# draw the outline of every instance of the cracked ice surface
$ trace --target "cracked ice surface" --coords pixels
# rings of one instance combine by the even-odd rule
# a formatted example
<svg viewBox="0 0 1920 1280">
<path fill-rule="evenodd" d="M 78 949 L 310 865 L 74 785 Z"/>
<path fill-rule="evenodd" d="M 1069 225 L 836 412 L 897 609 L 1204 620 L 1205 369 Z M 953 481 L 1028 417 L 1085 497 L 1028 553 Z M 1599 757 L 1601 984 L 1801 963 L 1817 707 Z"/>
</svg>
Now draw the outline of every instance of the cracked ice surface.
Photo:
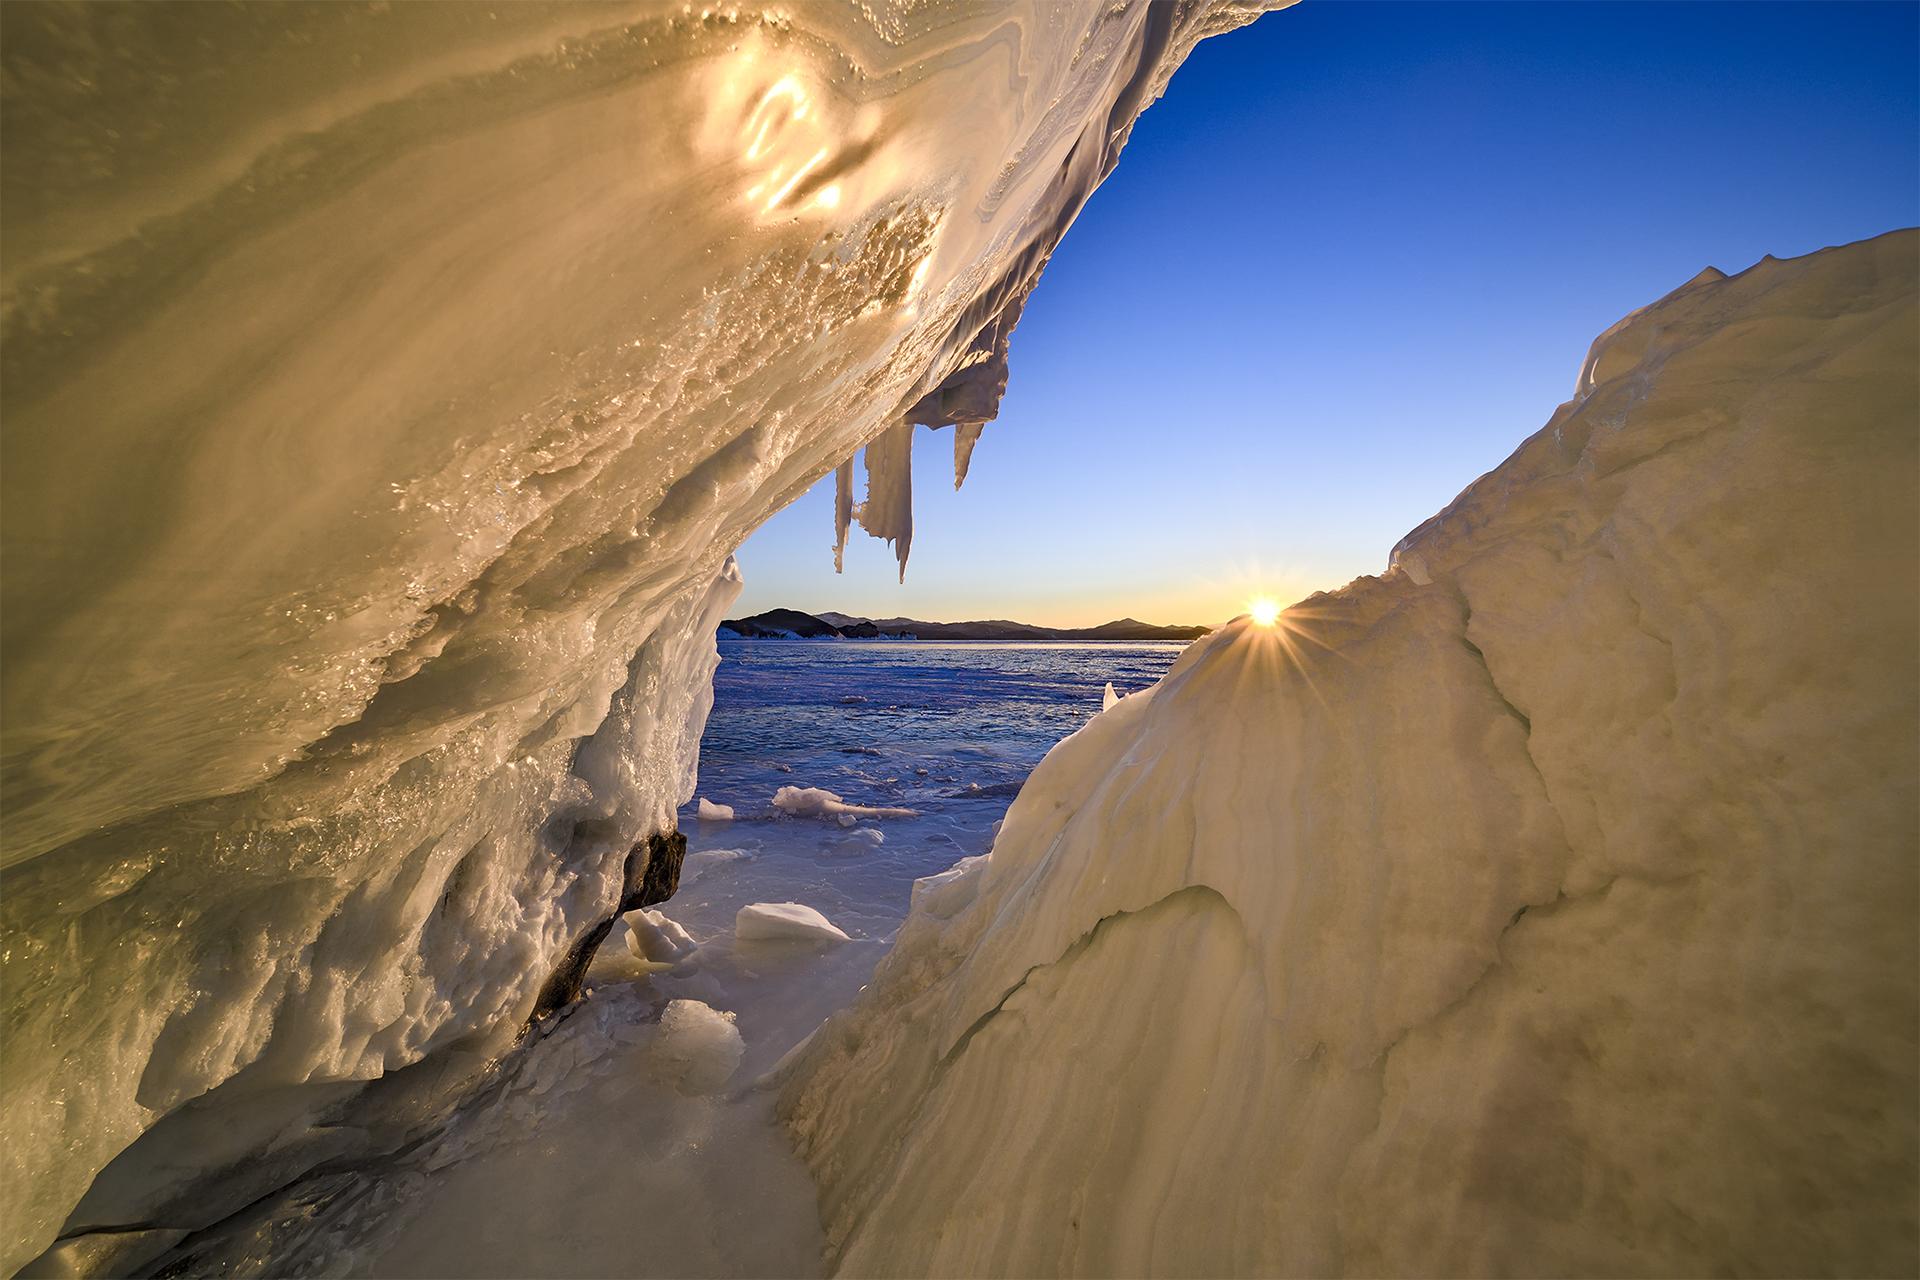
<svg viewBox="0 0 1920 1280">
<path fill-rule="evenodd" d="M 1239 3 L 990 5 L 894 4 L 776 9 L 663 5 L 7 6 L 4 15 L 4 446 L 5 1016 L 5 1273 L 46 1247 L 99 1169 L 155 1122 L 219 1088 L 221 1099 L 380 1076 L 526 1011 L 556 960 L 617 903 L 625 855 L 688 796 L 731 547 L 858 448 L 908 421 L 978 428 L 1003 387 L 1007 332 L 1054 245 L 1192 44 L 1253 16 Z M 862 519 L 907 550 L 906 477 L 883 468 Z"/>
<path fill-rule="evenodd" d="M 1724 278 L 1709 272 L 1602 335 L 1574 399 L 1506 462 L 1398 546 L 1389 572 L 1299 604 L 1271 631 L 1243 619 L 1191 646 L 1159 685 L 1115 702 L 1046 757 L 1018 796 L 992 851 L 916 888 L 914 912 L 859 1003 L 826 1024 L 796 1066 L 782 1108 L 819 1180 L 830 1261 L 840 1274 L 1900 1274 L 1915 1258 L 1920 952 L 1913 912 L 1920 870 L 1916 583 L 1911 558 L 1916 490 L 1917 233 L 1905 232 Z"/>
</svg>

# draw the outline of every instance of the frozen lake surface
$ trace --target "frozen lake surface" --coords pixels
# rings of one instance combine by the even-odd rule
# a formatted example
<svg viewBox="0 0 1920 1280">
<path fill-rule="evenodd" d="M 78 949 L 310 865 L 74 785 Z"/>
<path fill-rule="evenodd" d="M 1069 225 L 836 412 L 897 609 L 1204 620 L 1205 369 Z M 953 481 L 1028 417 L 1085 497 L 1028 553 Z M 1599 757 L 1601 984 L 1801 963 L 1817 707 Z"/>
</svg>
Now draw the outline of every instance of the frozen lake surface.
<svg viewBox="0 0 1920 1280">
<path fill-rule="evenodd" d="M 862 987 L 906 914 L 912 882 L 990 848 L 994 830 L 1026 776 L 1052 746 L 1099 711 L 1106 682 L 1124 694 L 1156 682 L 1185 646 L 1174 644 L 1037 644 L 722 640 L 713 711 L 701 747 L 698 796 L 733 809 L 733 821 L 702 821 L 694 803 L 680 812 L 690 849 L 679 892 L 661 910 L 703 942 L 693 961 L 646 980 L 664 998 L 693 998 L 736 1013 L 748 1053 L 738 1078 L 747 1080 L 770 1066 Z M 837 947 L 735 948 L 731 934 L 737 911 L 754 902 L 797 902 L 816 909 L 853 939 Z M 793 817 L 773 806 L 781 787 L 820 788 L 860 807 L 913 811 L 914 817 Z"/>
<path fill-rule="evenodd" d="M 724 928 L 746 901 L 795 900 L 816 907 L 856 938 L 885 943 L 905 913 L 911 882 L 989 848 L 992 830 L 1031 769 L 1052 746 L 1099 711 L 1106 682 L 1126 694 L 1158 681 L 1184 646 L 1176 644 L 1035 644 L 723 640 L 712 714 L 701 746 L 699 796 L 735 810 L 734 822 L 701 822 L 692 803 L 680 815 L 696 868 L 706 851 L 735 849 L 750 855 L 687 880 L 666 911 L 684 924 Z M 919 817 L 853 821 L 791 818 L 774 808 L 773 797 L 782 786 L 825 789 L 856 806 L 913 810 Z"/>
<path fill-rule="evenodd" d="M 1111 680 L 1122 694 L 1158 681 L 1185 646 L 1181 644 L 721 640 L 714 708 L 700 750 L 700 792 L 716 802 L 766 806 L 774 787 L 794 782 L 829 788 L 859 802 L 943 809 L 955 790 L 972 784 L 1008 795 L 1045 752 L 1099 709 L 1104 685 Z"/>
</svg>

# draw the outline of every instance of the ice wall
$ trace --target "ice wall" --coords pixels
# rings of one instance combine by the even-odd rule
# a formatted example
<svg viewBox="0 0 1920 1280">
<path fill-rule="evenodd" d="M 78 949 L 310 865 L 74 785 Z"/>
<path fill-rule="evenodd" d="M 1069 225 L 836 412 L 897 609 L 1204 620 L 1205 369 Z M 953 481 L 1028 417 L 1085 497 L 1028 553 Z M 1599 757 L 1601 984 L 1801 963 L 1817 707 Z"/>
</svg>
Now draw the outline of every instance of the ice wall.
<svg viewBox="0 0 1920 1280">
<path fill-rule="evenodd" d="M 830 1255 L 841 1275 L 1905 1275 L 1914 1268 L 1920 1181 L 1920 793 L 1920 589 L 1912 559 L 1920 486 L 1920 401 L 1913 375 L 1920 234 L 1909 231 L 1724 278 L 1713 271 L 1622 322 L 1595 344 L 1574 398 L 1506 462 L 1399 545 L 1388 572 L 1299 604 L 1271 631 L 1243 619 L 1193 645 L 1159 686 L 1117 701 L 1045 758 L 1013 805 L 991 854 L 916 886 L 914 913 L 861 1001 L 818 1032 L 782 1104 L 820 1184 Z"/>
<path fill-rule="evenodd" d="M 1054 245 L 1192 44 L 1254 16 L 1237 0 L 1136 4 L 1034 2 L 987 5 L 41 5 L 0 5 L 4 345 L 0 351 L 4 807 L 4 1275 L 49 1243 L 100 1167 L 159 1118 L 220 1086 L 220 1098 L 392 1071 L 482 1027 L 522 1019 L 560 958 L 614 906 L 626 858 L 686 798 L 732 546 L 862 445 L 910 422 L 963 424 L 962 464 L 1003 383 L 1007 333 Z M 864 518 L 906 550 L 905 477 L 885 468 Z"/>
</svg>

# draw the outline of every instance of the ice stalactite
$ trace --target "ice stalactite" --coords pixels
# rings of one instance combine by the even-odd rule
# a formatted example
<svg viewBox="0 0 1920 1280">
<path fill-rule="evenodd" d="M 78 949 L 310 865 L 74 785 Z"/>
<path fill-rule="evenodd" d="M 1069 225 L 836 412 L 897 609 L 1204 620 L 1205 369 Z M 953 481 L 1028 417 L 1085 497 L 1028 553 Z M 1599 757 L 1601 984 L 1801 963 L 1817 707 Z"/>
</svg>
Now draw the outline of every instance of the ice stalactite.
<svg viewBox="0 0 1920 1280">
<path fill-rule="evenodd" d="M 957 491 L 962 487 L 968 474 L 974 449 L 984 428 L 983 423 L 962 423 L 955 426 L 954 449 L 954 486 Z"/>
<path fill-rule="evenodd" d="M 844 571 L 844 552 L 849 528 L 856 520 L 870 535 L 892 543 L 898 563 L 900 578 L 903 582 L 912 542 L 913 512 L 911 481 L 912 422 L 900 422 L 866 447 L 864 457 L 869 481 L 866 502 L 853 501 L 853 462 L 850 458 L 835 471 L 835 572 Z M 954 423 L 954 489 L 960 489 L 967 475 L 973 452 L 985 425 L 981 422 Z"/>
<path fill-rule="evenodd" d="M 899 453 L 912 407 L 976 361 L 982 333 L 1023 297 L 1145 109 L 1197 41 L 1249 21 L 1261 6 L 1233 2 L 807 6 L 764 12 L 639 1 L 607 6 L 0 6 L 7 163 L 0 175 L 1 438 L 0 720 L 6 863 L 0 1273 L 46 1249 L 102 1168 L 167 1116 L 259 1091 L 370 1080 L 530 1012 L 541 986 L 620 899 L 634 846 L 668 830 L 688 787 L 727 556 L 752 530 L 871 440 Z M 904 467 L 870 515 L 904 533 Z M 156 1189 L 143 1202 L 177 1215 L 195 1201 Z M 191 1183 L 194 1153 L 152 1163 Z"/>
<path fill-rule="evenodd" d="M 911 475 L 914 426 L 909 422 L 899 422 L 866 446 L 864 457 L 867 474 L 867 497 L 857 510 L 858 523 L 870 534 L 892 544 L 899 567 L 899 578 L 903 581 L 911 546 L 913 521 Z"/>
<path fill-rule="evenodd" d="M 836 573 L 844 570 L 844 554 L 848 533 L 854 517 L 855 505 L 853 497 L 854 477 L 854 461 L 850 458 L 839 465 L 835 472 L 835 529 L 834 560 Z"/>
<path fill-rule="evenodd" d="M 912 426 L 954 429 L 954 489 L 961 489 L 984 425 L 996 417 L 1007 387 L 1010 340 L 1026 301 L 1023 293 L 1013 298 L 977 333 L 951 373 L 917 399 L 900 422 L 867 447 L 865 456 L 869 479 L 868 503 L 856 507 L 851 501 L 851 459 L 843 465 L 836 484 L 835 571 L 841 571 L 848 521 L 856 518 L 870 534 L 893 543 L 902 581 L 909 556 L 912 529 L 911 466 Z"/>
<path fill-rule="evenodd" d="M 860 1001 L 819 1030 L 788 1083 L 782 1107 L 818 1179 L 831 1259 L 841 1275 L 1904 1274 L 1920 1248 L 1920 764 L 1920 587 L 1911 565 L 1920 468 L 1913 352 L 1920 347 L 1920 233 L 1907 231 L 1726 277 L 1709 272 L 1607 331 L 1548 425 L 1394 550 L 1390 571 L 1300 603 L 1269 629 L 1245 618 L 1194 644 L 1159 685 L 1113 701 L 1045 758 L 1020 792 L 989 855 L 915 885 L 912 913 Z"/>
</svg>

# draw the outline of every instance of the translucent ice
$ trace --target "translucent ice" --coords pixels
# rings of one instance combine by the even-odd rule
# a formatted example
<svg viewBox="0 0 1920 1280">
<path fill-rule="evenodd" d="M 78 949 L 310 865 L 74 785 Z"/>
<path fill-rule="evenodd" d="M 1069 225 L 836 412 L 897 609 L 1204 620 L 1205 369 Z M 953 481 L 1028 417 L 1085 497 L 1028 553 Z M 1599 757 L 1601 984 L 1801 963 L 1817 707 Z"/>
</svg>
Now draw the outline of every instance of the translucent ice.
<svg viewBox="0 0 1920 1280">
<path fill-rule="evenodd" d="M 0 1272 L 10 1272 L 50 1243 L 100 1168 L 157 1121 L 232 1081 L 233 1094 L 380 1077 L 490 1026 L 524 1021 L 542 989 L 605 924 L 690 788 L 718 621 L 736 588 L 727 555 L 748 532 L 870 441 L 898 450 L 911 422 L 976 422 L 1003 379 L 1007 333 L 1055 245 L 1192 45 L 1254 16 L 1240 3 L 882 3 L 761 9 L 667 5 L 7 6 L 0 362 L 4 808 L 4 1016 L 0 1096 L 8 1205 Z M 881 468 L 865 519 L 905 548 L 904 475 Z"/>
<path fill-rule="evenodd" d="M 720 1088 L 737 1069 L 745 1051 L 733 1014 L 720 1012 L 697 1000 L 679 999 L 668 1003 L 648 1052 L 655 1071 L 686 1093 L 709 1093 Z"/>
<path fill-rule="evenodd" d="M 660 911 L 653 909 L 644 909 L 628 913 L 623 917 L 628 933 L 628 946 L 636 958 L 651 963 L 672 963 L 685 958 L 698 948 L 698 943 L 686 929 Z"/>
</svg>

